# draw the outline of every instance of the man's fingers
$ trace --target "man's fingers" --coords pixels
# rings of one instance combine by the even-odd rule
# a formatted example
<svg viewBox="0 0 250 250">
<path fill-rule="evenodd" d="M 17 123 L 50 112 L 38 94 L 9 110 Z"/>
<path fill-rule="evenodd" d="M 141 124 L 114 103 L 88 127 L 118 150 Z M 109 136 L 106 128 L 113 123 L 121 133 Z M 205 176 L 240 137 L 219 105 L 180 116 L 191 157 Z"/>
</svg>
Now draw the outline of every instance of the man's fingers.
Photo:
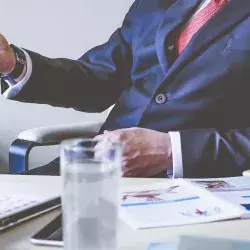
<svg viewBox="0 0 250 250">
<path fill-rule="evenodd" d="M 138 156 L 137 156 L 133 158 L 131 158 L 123 156 L 122 159 L 122 166 L 124 170 L 127 169 L 125 170 L 129 170 L 131 171 L 137 169 L 142 169 L 146 167 L 146 163 L 144 159 L 144 157 Z"/>
<path fill-rule="evenodd" d="M 144 168 L 129 170 L 123 172 L 123 177 L 133 178 L 144 177 L 150 177 L 155 175 L 158 173 L 154 174 L 151 169 L 150 170 L 148 166 L 148 169 L 142 169 Z"/>
<path fill-rule="evenodd" d="M 154 166 L 146 166 L 148 167 L 133 169 L 128 169 L 123 171 L 123 177 L 133 178 L 144 177 L 151 177 L 155 176 L 160 173 Z"/>
<path fill-rule="evenodd" d="M 123 177 L 134 178 L 138 177 L 142 177 L 143 175 L 142 176 L 142 171 L 140 170 L 130 170 L 128 171 L 124 171 L 123 173 Z"/>
</svg>

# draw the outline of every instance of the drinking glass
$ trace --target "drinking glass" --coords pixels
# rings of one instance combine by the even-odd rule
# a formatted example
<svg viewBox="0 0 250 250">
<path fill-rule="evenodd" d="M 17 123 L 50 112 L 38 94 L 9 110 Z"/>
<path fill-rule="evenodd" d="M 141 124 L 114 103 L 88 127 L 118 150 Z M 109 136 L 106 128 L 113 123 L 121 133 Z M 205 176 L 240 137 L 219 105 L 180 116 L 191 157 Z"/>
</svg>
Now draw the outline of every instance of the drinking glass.
<svg viewBox="0 0 250 250">
<path fill-rule="evenodd" d="M 75 139 L 64 141 L 61 146 L 61 173 L 63 181 L 62 207 L 63 217 L 63 227 L 64 249 L 67 250 L 117 250 L 117 232 L 118 210 L 120 203 L 120 196 L 119 185 L 121 177 L 121 144 L 118 142 L 109 142 L 105 143 L 90 139 Z"/>
</svg>

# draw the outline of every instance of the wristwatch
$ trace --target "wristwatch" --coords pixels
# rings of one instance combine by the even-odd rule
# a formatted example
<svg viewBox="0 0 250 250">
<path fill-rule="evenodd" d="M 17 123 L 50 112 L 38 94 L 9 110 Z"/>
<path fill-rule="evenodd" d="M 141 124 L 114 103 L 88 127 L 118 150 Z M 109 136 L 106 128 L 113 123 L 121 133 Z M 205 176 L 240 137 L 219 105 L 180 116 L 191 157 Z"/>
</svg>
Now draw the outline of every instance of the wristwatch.
<svg viewBox="0 0 250 250">
<path fill-rule="evenodd" d="M 16 64 L 14 69 L 11 73 L 7 74 L 0 74 L 0 78 L 4 80 L 7 80 L 12 82 L 15 83 L 15 79 L 19 77 L 22 73 L 27 62 L 26 61 L 26 57 L 23 51 L 19 48 L 12 44 L 9 46 L 12 48 L 16 58 Z"/>
</svg>

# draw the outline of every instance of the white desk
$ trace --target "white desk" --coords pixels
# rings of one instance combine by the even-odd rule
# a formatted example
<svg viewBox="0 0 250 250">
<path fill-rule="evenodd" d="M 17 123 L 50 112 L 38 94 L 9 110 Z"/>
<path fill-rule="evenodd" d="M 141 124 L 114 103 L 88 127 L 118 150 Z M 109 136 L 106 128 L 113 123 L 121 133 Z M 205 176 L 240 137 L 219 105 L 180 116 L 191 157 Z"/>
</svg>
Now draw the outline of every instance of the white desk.
<svg viewBox="0 0 250 250">
<path fill-rule="evenodd" d="M 119 239 L 120 245 L 120 250 L 145 250 L 147 246 L 150 242 L 159 242 L 176 241 L 180 235 L 197 235 L 219 237 L 234 239 L 243 239 L 250 240 L 250 220 L 232 220 L 234 221 L 221 222 L 188 226 L 175 227 L 169 228 L 163 228 L 147 230 L 133 230 L 128 226 L 121 222 L 120 227 Z M 0 233 L 0 250 L 53 250 L 61 248 L 33 246 L 30 242 L 30 237 L 55 217 L 60 211 L 54 211 L 9 230 L 5 232 Z M 13 183 L 17 183 L 21 181 L 25 181 L 35 188 L 38 185 L 45 185 L 43 187 L 60 188 L 60 177 L 48 177 L 26 176 L 14 176 L 0 175 L 0 182 L 5 181 L 13 181 Z M 162 181 L 158 179 L 123 179 L 123 185 L 139 185 Z M 166 182 L 171 180 L 165 180 Z"/>
</svg>

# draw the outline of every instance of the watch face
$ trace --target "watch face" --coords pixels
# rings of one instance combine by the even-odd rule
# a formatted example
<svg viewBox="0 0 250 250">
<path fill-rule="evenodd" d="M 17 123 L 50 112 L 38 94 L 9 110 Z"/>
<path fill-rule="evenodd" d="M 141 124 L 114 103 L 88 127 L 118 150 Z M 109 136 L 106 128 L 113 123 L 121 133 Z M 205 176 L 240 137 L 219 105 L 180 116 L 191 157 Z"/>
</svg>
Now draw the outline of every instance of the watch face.
<svg viewBox="0 0 250 250">
<path fill-rule="evenodd" d="M 18 56 L 18 54 L 16 54 L 16 59 L 19 63 L 24 64 L 26 63 L 26 61 Z"/>
</svg>

